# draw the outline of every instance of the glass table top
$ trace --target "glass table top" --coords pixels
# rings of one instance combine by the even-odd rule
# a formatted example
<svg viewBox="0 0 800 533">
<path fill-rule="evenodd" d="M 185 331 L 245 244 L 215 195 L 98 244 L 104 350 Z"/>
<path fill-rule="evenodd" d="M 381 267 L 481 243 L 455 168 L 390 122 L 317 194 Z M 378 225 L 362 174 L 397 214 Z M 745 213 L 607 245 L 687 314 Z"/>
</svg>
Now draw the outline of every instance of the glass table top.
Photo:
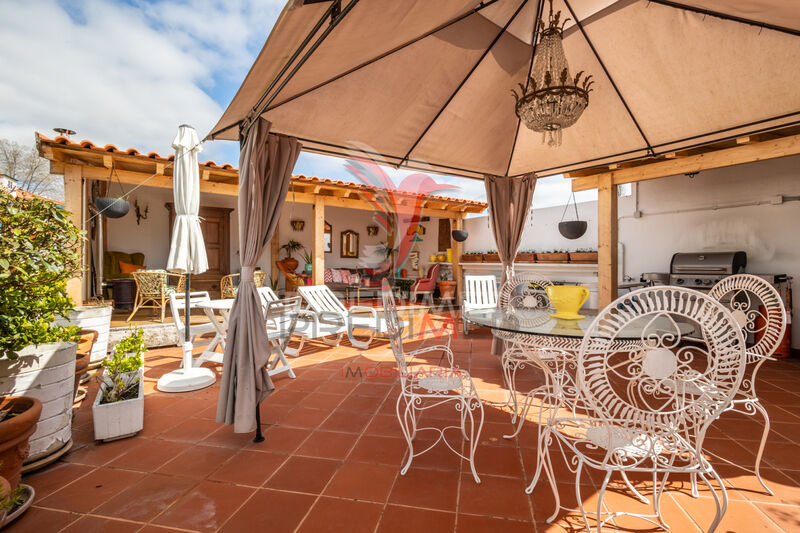
<svg viewBox="0 0 800 533">
<path fill-rule="evenodd" d="M 556 319 L 551 317 L 552 310 L 530 309 L 514 309 L 506 310 L 498 308 L 466 310 L 463 318 L 474 324 L 508 332 L 528 334 L 576 338 L 582 338 L 598 314 L 598 310 L 590 309 L 583 309 L 579 312 L 585 318 L 577 320 Z M 642 317 L 630 323 L 617 337 L 621 339 L 637 339 L 641 338 L 643 331 L 651 323 L 652 317 Z M 666 317 L 659 317 L 649 327 L 666 331 L 675 329 Z M 676 320 L 681 336 L 691 334 L 695 329 L 693 325 Z"/>
</svg>

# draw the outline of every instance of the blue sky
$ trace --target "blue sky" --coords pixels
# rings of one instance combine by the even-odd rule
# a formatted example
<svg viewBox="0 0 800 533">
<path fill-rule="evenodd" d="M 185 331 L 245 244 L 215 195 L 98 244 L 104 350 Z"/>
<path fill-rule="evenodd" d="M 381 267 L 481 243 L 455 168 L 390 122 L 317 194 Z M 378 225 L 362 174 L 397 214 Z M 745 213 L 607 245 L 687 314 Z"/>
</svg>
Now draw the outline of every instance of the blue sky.
<svg viewBox="0 0 800 533">
<path fill-rule="evenodd" d="M 0 11 L 0 71 L 14 75 L 0 77 L 0 137 L 32 145 L 34 130 L 52 136 L 54 127 L 67 127 L 78 132 L 74 138 L 167 154 L 178 124 L 191 123 L 202 137 L 212 128 L 234 95 L 287 0 L 1 0 Z M 350 180 L 342 159 L 313 154 L 302 154 L 294 172 Z M 540 180 L 534 198 L 534 206 L 564 205 L 569 195 L 569 181 L 557 177 Z M 228 141 L 206 142 L 201 158 L 238 164 L 238 144 Z M 482 182 L 434 175 L 437 181 L 458 185 L 462 190 L 447 193 L 455 197 L 485 198 Z M 388 169 L 396 184 L 410 172 Z M 593 199 L 592 193 L 580 195 L 579 201 Z"/>
</svg>

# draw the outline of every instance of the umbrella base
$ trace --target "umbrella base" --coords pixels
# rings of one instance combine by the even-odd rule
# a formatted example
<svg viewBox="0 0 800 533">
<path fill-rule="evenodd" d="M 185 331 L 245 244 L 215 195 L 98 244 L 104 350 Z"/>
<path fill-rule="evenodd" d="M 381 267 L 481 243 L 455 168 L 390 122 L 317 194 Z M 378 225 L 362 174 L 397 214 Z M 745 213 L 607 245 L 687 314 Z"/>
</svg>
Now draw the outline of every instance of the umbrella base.
<svg viewBox="0 0 800 533">
<path fill-rule="evenodd" d="M 192 367 L 187 369 L 185 368 L 175 370 L 164 375 L 158 380 L 157 387 L 158 391 L 171 393 L 186 392 L 202 389 L 210 386 L 214 384 L 216 380 L 216 375 L 212 369 L 201 367 Z"/>
</svg>

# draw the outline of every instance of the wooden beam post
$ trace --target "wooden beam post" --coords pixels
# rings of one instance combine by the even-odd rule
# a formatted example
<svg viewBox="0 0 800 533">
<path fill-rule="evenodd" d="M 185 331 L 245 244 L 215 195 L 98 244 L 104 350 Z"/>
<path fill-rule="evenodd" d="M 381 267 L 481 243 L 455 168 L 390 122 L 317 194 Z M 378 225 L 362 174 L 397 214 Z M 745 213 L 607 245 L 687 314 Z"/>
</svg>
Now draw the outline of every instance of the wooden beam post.
<svg viewBox="0 0 800 533">
<path fill-rule="evenodd" d="M 312 285 L 320 285 L 324 283 L 324 239 L 325 197 L 317 195 L 314 200 L 313 215 L 313 256 Z"/>
<path fill-rule="evenodd" d="M 618 272 L 618 233 L 617 186 L 613 184 L 612 176 L 606 175 L 598 184 L 598 278 L 599 310 L 604 308 L 617 298 Z"/>
<path fill-rule="evenodd" d="M 65 209 L 70 213 L 72 222 L 80 229 L 83 229 L 83 222 L 82 218 L 83 206 L 83 190 L 81 172 L 81 166 L 68 164 L 64 168 L 64 197 Z M 67 281 L 67 294 L 73 301 L 76 306 L 82 305 L 83 301 L 83 275 L 81 272 L 79 275 Z M 80 251 L 82 268 L 86 264 L 85 247 L 82 243 Z"/>
<path fill-rule="evenodd" d="M 460 303 L 461 301 L 463 286 L 462 268 L 460 262 L 463 247 L 462 243 L 454 240 L 451 233 L 452 263 L 452 270 L 454 281 L 456 281 L 456 302 Z M 463 220 L 464 216 L 462 212 L 453 222 L 452 230 L 463 230 Z"/>
<path fill-rule="evenodd" d="M 276 263 L 279 259 L 280 249 L 280 222 L 276 228 L 270 244 L 270 248 L 271 252 L 270 257 L 271 261 L 270 268 L 270 275 L 273 282 L 279 282 L 279 271 Z"/>
</svg>

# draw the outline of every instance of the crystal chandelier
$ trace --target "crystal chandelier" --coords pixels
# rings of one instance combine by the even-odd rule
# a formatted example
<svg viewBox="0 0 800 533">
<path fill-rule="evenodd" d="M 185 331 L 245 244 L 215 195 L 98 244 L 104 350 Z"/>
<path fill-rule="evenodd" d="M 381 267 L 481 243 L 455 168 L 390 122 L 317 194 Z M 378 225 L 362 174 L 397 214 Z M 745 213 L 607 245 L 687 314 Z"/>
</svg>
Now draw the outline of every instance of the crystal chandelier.
<svg viewBox="0 0 800 533">
<path fill-rule="evenodd" d="M 591 75 L 585 76 L 581 82 L 582 70 L 572 79 L 562 43 L 563 30 L 568 18 L 560 22 L 561 11 L 553 14 L 552 0 L 549 0 L 550 8 L 547 28 L 542 20 L 539 21 L 540 37 L 533 60 L 532 74 L 529 78 L 527 88 L 520 82 L 521 93 L 512 90 L 516 101 L 516 113 L 519 118 L 530 130 L 543 133 L 542 141 L 553 147 L 561 146 L 562 130 L 574 125 L 588 105 L 588 94 L 593 83 Z"/>
</svg>

